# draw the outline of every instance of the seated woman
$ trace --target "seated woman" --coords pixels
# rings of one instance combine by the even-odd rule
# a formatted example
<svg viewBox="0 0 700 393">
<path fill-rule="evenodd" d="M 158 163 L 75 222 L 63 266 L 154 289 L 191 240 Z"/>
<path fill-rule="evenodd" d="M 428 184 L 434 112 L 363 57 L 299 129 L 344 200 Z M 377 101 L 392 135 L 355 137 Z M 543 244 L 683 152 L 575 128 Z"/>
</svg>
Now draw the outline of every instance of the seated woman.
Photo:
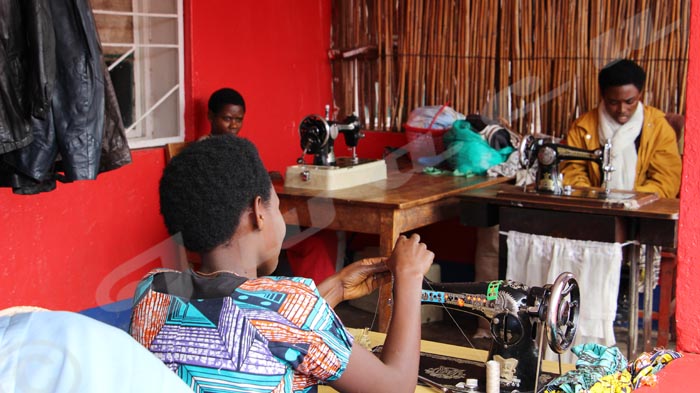
<svg viewBox="0 0 700 393">
<path fill-rule="evenodd" d="M 420 335 L 420 298 L 423 276 L 435 257 L 416 236 L 399 238 L 393 254 L 387 259 L 363 260 L 350 265 L 316 286 L 312 280 L 298 277 L 267 277 L 276 267 L 286 229 L 274 188 L 253 144 L 237 136 L 224 135 L 210 137 L 190 145 L 169 163 L 160 182 L 161 211 L 169 233 L 181 235 L 186 248 L 201 253 L 200 271 L 152 271 L 137 287 L 130 331 L 132 335 L 159 358 L 194 390 L 214 392 L 249 391 L 291 392 L 315 391 L 318 382 L 326 382 L 339 391 L 398 392 L 414 391 L 417 377 Z M 381 359 L 356 344 L 332 309 L 338 302 L 368 294 L 393 275 L 394 284 L 393 315 Z"/>
<path fill-rule="evenodd" d="M 321 230 L 303 239 L 293 241 L 286 246 L 286 256 L 293 275 L 311 278 L 318 284 L 336 272 L 336 261 L 338 257 L 338 237 L 335 230 Z M 238 135 L 241 131 L 246 113 L 246 104 L 242 94 L 231 88 L 225 87 L 219 89 L 212 93 L 208 101 L 208 117 L 210 124 L 210 133 L 199 139 L 205 139 L 212 135 L 223 135 L 227 134 Z M 274 179 L 281 179 L 281 174 L 277 172 L 270 172 L 270 176 Z M 198 263 L 198 259 L 190 255 L 190 259 Z"/>
</svg>

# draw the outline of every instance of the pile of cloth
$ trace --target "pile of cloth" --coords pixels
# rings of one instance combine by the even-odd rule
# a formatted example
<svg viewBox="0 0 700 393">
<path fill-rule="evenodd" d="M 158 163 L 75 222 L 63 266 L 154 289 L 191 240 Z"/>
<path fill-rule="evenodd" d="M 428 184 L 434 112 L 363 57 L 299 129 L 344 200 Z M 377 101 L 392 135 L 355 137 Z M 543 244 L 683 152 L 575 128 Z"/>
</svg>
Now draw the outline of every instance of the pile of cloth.
<svg viewBox="0 0 700 393">
<path fill-rule="evenodd" d="M 495 171 L 488 174 L 492 176 L 515 176 L 515 172 L 520 168 L 517 158 L 517 149 L 521 137 L 497 122 L 478 114 L 463 115 L 446 106 L 420 107 L 411 112 L 407 125 L 426 129 L 443 129 L 447 130 L 442 137 L 444 150 L 436 151 L 437 155 L 426 155 L 417 157 L 418 163 L 426 167 L 424 172 L 433 175 L 445 175 L 462 176 L 485 175 L 491 168 L 500 167 Z M 515 163 L 510 165 L 505 163 L 512 154 L 516 153 Z"/>
<path fill-rule="evenodd" d="M 552 380 L 545 388 L 545 393 L 578 393 L 582 392 L 599 393 L 626 393 L 643 386 L 655 386 L 658 381 L 657 373 L 672 361 L 683 356 L 678 352 L 667 349 L 657 348 L 650 352 L 644 352 L 635 360 L 628 363 L 624 356 L 617 347 L 607 347 L 602 345 L 590 343 L 576 346 L 571 349 L 579 358 L 576 363 L 576 369 L 568 372 Z"/>
</svg>

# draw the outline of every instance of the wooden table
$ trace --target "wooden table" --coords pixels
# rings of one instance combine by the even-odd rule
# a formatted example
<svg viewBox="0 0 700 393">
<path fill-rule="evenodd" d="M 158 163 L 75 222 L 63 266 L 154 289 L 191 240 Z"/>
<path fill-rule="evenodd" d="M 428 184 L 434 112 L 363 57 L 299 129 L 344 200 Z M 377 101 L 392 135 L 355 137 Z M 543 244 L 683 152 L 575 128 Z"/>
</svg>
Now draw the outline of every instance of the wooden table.
<svg viewBox="0 0 700 393">
<path fill-rule="evenodd" d="M 438 176 L 408 172 L 390 172 L 387 179 L 350 188 L 330 191 L 323 191 L 285 187 L 276 183 L 275 188 L 280 200 L 280 209 L 287 224 L 311 228 L 305 233 L 312 233 L 320 228 L 374 234 L 378 234 L 380 239 L 380 255 L 389 256 L 400 233 L 459 216 L 459 200 L 456 196 L 465 191 L 509 181 L 509 178 L 476 176 L 472 177 Z M 378 318 L 380 331 L 386 332 L 391 313 L 391 286 L 385 285 L 380 289 Z"/>
<path fill-rule="evenodd" d="M 460 195 L 461 203 L 461 223 L 471 226 L 490 226 L 499 224 L 501 231 L 513 231 L 564 238 L 605 242 L 620 242 L 634 241 L 630 271 L 638 271 L 639 244 L 676 248 L 677 237 L 679 200 L 662 198 L 637 208 L 629 208 L 582 203 L 580 199 L 564 197 L 546 196 L 522 192 L 522 188 L 511 185 L 497 185 L 466 192 Z M 637 345 L 638 279 L 630 279 L 629 291 L 630 307 L 628 354 L 630 358 L 636 353 Z M 644 297 L 644 347 L 646 351 L 651 350 L 652 292 L 647 290 Z M 505 237 L 501 236 L 499 257 L 500 261 L 499 275 L 504 278 L 507 258 L 507 248 Z M 645 268 L 647 272 L 653 271 L 653 253 L 646 252 Z M 653 288 L 653 274 L 645 274 L 645 288 Z"/>
<path fill-rule="evenodd" d="M 421 352 L 443 355 L 458 358 L 486 362 L 488 355 L 487 351 L 460 346 L 453 345 L 424 340 L 422 340 L 420 347 Z M 383 344 L 386 334 L 375 332 L 369 332 L 370 343 L 372 347 Z M 558 373 L 559 367 L 558 363 L 550 361 L 543 360 L 542 365 L 542 370 L 551 373 Z M 428 393 L 437 391 L 434 389 L 426 386 L 418 385 L 414 392 Z M 319 387 L 319 392 L 337 392 L 329 386 L 323 385 Z M 576 368 L 571 364 L 562 364 L 562 372 L 567 372 Z M 348 330 L 357 337 L 363 329 L 357 329 L 349 328 Z M 481 386 L 479 391 L 484 391 L 485 387 Z"/>
</svg>

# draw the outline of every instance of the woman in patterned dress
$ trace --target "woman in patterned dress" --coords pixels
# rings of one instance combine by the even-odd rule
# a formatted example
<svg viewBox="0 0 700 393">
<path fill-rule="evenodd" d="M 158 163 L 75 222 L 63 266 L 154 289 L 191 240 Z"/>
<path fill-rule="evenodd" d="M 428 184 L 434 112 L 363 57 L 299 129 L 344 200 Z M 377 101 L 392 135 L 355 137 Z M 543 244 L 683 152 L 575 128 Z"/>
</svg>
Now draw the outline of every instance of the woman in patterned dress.
<svg viewBox="0 0 700 393">
<path fill-rule="evenodd" d="M 140 283 L 135 294 L 130 333 L 169 367 L 195 391 L 220 392 L 315 392 L 319 383 L 324 382 L 341 391 L 382 392 L 406 392 L 415 390 L 418 369 L 420 334 L 420 298 L 423 276 L 435 257 L 416 235 L 399 238 L 390 258 L 363 260 L 350 265 L 316 286 L 311 279 L 269 276 L 276 267 L 286 229 L 274 188 L 253 144 L 234 135 L 211 136 L 192 144 L 170 161 L 163 174 L 160 185 L 161 212 L 170 234 L 181 235 L 186 249 L 200 253 L 202 263 L 199 271 L 156 270 L 148 274 Z M 376 356 L 355 342 L 331 308 L 339 302 L 368 294 L 382 283 L 394 279 L 393 316 L 381 356 Z"/>
</svg>

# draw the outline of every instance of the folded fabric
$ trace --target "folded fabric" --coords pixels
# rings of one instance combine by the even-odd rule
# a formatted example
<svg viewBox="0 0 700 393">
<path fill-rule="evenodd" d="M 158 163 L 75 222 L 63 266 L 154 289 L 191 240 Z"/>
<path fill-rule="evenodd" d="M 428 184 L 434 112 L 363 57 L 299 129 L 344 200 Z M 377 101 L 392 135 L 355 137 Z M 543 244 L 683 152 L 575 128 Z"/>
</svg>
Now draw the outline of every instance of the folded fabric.
<svg viewBox="0 0 700 393">
<path fill-rule="evenodd" d="M 683 357 L 681 353 L 671 350 L 658 348 L 651 352 L 645 352 L 638 356 L 636 360 L 630 363 L 628 369 L 632 376 L 632 382 L 634 389 L 644 386 L 655 386 L 657 382 L 657 378 L 656 374 L 669 363 L 674 360 Z"/>
<path fill-rule="evenodd" d="M 532 167 L 526 169 L 521 166 L 519 159 L 520 155 L 519 151 L 514 151 L 508 156 L 507 160 L 500 164 L 491 167 L 487 170 L 486 175 L 494 177 L 502 176 L 509 177 L 515 177 L 515 186 L 521 186 L 533 184 L 536 178 L 537 166 L 536 161 Z"/>
<path fill-rule="evenodd" d="M 464 120 L 456 120 L 451 129 L 443 136 L 443 140 L 446 150 L 448 161 L 452 169 L 457 170 L 462 173 L 473 173 L 477 175 L 484 175 L 488 169 L 505 161 L 514 149 L 510 146 L 497 150 L 493 148 L 471 127 L 470 123 Z"/>
<path fill-rule="evenodd" d="M 576 393 L 583 391 L 591 393 L 628 393 L 642 386 L 655 386 L 657 382 L 657 373 L 669 363 L 683 356 L 679 352 L 658 348 L 651 352 L 642 353 L 636 359 L 625 366 L 626 360 L 617 347 L 609 348 L 595 344 L 587 344 L 574 347 L 571 351 L 579 356 L 575 369 L 551 381 L 546 387 L 545 391 L 551 393 L 555 392 Z"/>
<path fill-rule="evenodd" d="M 576 369 L 568 372 L 563 375 L 556 378 L 548 383 L 545 390 L 547 392 L 553 392 L 576 393 L 589 390 L 595 383 L 605 376 L 617 373 L 626 370 L 627 365 L 627 361 L 624 356 L 617 347 L 606 347 L 598 344 L 590 343 L 588 344 L 578 345 L 572 348 L 572 352 L 579 357 L 576 363 Z"/>
<path fill-rule="evenodd" d="M 630 393 L 633 389 L 631 380 L 632 378 L 631 374 L 626 370 L 624 371 L 604 376 L 600 379 L 589 389 L 589 393 Z"/>
</svg>

